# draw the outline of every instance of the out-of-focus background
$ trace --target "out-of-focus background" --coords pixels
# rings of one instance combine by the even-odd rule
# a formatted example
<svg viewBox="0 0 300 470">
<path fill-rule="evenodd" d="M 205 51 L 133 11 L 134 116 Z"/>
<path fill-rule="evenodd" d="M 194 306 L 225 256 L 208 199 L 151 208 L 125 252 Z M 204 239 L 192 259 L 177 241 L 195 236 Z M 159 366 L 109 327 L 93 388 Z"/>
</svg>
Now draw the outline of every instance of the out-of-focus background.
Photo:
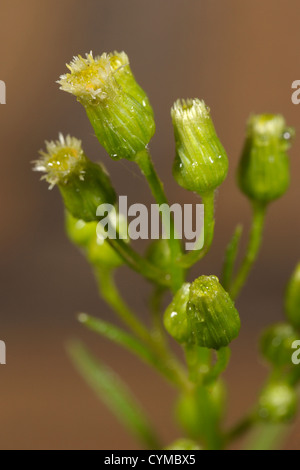
<svg viewBox="0 0 300 470">
<path fill-rule="evenodd" d="M 136 449 L 136 444 L 81 380 L 73 369 L 64 349 L 70 338 L 79 337 L 88 343 L 96 354 L 117 370 L 130 384 L 160 430 L 166 444 L 181 434 L 173 423 L 169 405 L 176 398 L 172 389 L 130 356 L 82 329 L 77 323 L 75 314 L 80 310 L 112 320 L 112 313 L 99 299 L 90 269 L 79 253 L 69 244 L 64 235 L 62 205 L 57 190 L 49 192 L 37 174 L 32 173 L 30 164 L 46 139 L 55 139 L 60 131 L 82 138 L 87 155 L 94 160 L 100 159 L 105 163 L 120 195 L 128 194 L 131 201 L 151 203 L 151 197 L 135 167 L 130 164 L 112 162 L 98 145 L 83 109 L 72 96 L 60 91 L 55 81 L 66 70 L 65 65 L 77 53 L 125 50 L 131 59 L 131 65 L 139 82 L 148 92 L 155 111 L 157 131 L 151 145 L 154 160 L 172 202 L 196 202 L 195 196 L 178 188 L 170 176 L 175 147 L 169 109 L 176 98 L 203 97 L 211 109 L 217 130 L 230 158 L 230 176 L 222 186 L 218 196 L 216 236 L 211 253 L 194 271 L 192 277 L 201 274 L 219 274 L 225 247 L 237 222 L 244 222 L 246 234 L 250 220 L 249 204 L 236 187 L 235 174 L 244 136 L 246 118 L 253 112 L 281 112 L 300 135 L 300 108 L 291 103 L 291 83 L 299 77 L 300 5 L 298 0 L 127 0 L 43 0 L 1 0 L 0 77 L 7 85 L 7 105 L 0 105 L 0 207 L 1 213 L 0 248 L 0 338 L 7 343 L 7 366 L 0 366 L 0 449 Z M 267 371 L 258 358 L 257 343 L 259 331 L 271 322 L 282 319 L 282 296 L 286 282 L 300 256 L 300 224 L 298 215 L 300 160 L 300 142 L 298 137 L 291 151 L 292 185 L 287 195 L 270 207 L 262 253 L 238 304 L 243 324 L 242 334 L 234 344 L 232 362 L 228 374 L 230 397 L 228 423 L 234 422 L 252 405 Z M 149 287 L 134 274 L 123 269 L 119 276 L 120 285 L 128 300 L 146 318 Z M 294 427 L 286 445 L 288 449 L 299 448 L 300 423 Z"/>
</svg>

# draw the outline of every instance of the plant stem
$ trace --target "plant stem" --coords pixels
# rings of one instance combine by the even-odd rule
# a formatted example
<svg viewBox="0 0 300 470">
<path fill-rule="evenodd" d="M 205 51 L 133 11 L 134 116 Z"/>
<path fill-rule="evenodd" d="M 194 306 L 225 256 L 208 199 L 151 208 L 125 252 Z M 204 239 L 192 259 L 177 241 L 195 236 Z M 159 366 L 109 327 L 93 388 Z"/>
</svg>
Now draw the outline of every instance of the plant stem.
<svg viewBox="0 0 300 470">
<path fill-rule="evenodd" d="M 126 243 L 121 239 L 112 239 L 108 238 L 107 241 L 111 246 L 119 255 L 126 263 L 127 265 L 140 274 L 144 277 L 152 282 L 166 286 L 170 286 L 170 282 L 165 274 L 159 269 L 143 258 L 137 253 Z"/>
<path fill-rule="evenodd" d="M 228 291 L 230 287 L 233 277 L 235 264 L 238 252 L 239 244 L 241 237 L 243 229 L 242 225 L 238 225 L 236 228 L 232 238 L 227 247 L 224 260 L 222 272 L 222 284 L 225 290 Z"/>
<path fill-rule="evenodd" d="M 184 268 L 189 268 L 202 259 L 208 252 L 211 246 L 213 240 L 214 234 L 214 228 L 215 224 L 214 215 L 214 199 L 215 195 L 213 191 L 212 193 L 208 193 L 202 197 L 202 202 L 204 205 L 204 243 L 203 247 L 199 250 L 194 250 L 189 253 L 182 256 L 179 260 L 179 264 Z"/>
<path fill-rule="evenodd" d="M 104 299 L 114 310 L 123 322 L 138 337 L 151 349 L 156 356 L 159 362 L 158 370 L 179 388 L 185 390 L 190 390 L 191 386 L 188 381 L 186 374 L 181 365 L 168 349 L 166 345 L 157 336 L 153 337 L 143 324 L 138 319 L 126 304 L 120 295 L 118 290 L 114 282 L 112 272 L 99 267 L 96 272 L 100 294 Z"/>
<path fill-rule="evenodd" d="M 154 331 L 154 335 L 159 337 L 161 342 L 166 343 L 166 337 L 161 315 L 161 307 L 162 297 L 165 292 L 164 288 L 160 286 L 155 286 L 155 287 L 150 299 L 150 307 L 152 315 L 152 320 Z"/>
<path fill-rule="evenodd" d="M 251 429 L 255 422 L 255 417 L 251 414 L 244 418 L 239 422 L 225 435 L 224 442 L 225 446 L 230 443 L 236 439 L 241 437 Z"/>
<path fill-rule="evenodd" d="M 182 252 L 180 240 L 176 238 L 176 233 L 173 216 L 171 218 L 170 212 L 162 210 L 162 221 L 166 232 L 169 236 L 167 229 L 169 229 L 170 235 L 169 240 L 169 244 L 171 255 L 171 279 L 172 289 L 174 293 L 180 288 L 184 281 L 184 272 L 182 268 L 177 265 L 176 261 Z M 152 193 L 156 201 L 159 206 L 166 205 L 169 207 L 168 201 L 163 188 L 163 185 L 158 176 L 154 167 L 149 151 L 146 149 L 143 151 L 138 153 L 136 161 L 139 166 L 141 171 L 147 180 Z"/>
<path fill-rule="evenodd" d="M 142 340 L 146 343 L 152 342 L 151 336 L 144 325 L 137 319 L 135 315 L 126 304 L 120 295 L 113 278 L 113 274 L 111 270 L 108 270 L 101 268 L 96 269 L 96 274 L 100 293 L 103 298 L 112 308 L 118 315 L 125 325 L 133 332 Z"/>
<path fill-rule="evenodd" d="M 266 205 L 259 203 L 253 203 L 253 214 L 252 225 L 248 245 L 244 259 L 238 272 L 229 290 L 232 299 L 236 299 L 240 292 L 246 281 L 250 271 L 256 259 L 261 245 L 266 213 Z"/>
</svg>

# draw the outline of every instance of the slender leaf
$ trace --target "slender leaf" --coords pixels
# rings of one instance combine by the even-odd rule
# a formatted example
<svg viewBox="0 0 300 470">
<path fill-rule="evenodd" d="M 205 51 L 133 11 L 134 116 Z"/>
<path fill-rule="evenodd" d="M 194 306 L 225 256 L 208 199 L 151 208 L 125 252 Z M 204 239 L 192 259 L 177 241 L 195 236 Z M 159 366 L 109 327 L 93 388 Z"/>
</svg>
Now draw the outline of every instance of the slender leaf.
<svg viewBox="0 0 300 470">
<path fill-rule="evenodd" d="M 145 415 L 140 406 L 127 387 L 121 380 L 112 370 L 95 359 L 81 343 L 72 343 L 69 347 L 69 353 L 74 364 L 83 377 L 97 395 L 124 425 L 127 429 L 137 437 L 142 444 L 151 449 L 156 449 L 160 448 L 156 435 L 151 426 L 148 419 Z"/>
<path fill-rule="evenodd" d="M 142 343 L 138 340 L 129 334 L 114 325 L 86 314 L 80 314 L 78 318 L 81 323 L 89 329 L 94 332 L 100 335 L 105 337 L 111 341 L 121 346 L 140 357 L 143 360 L 152 364 L 156 364 L 157 360 L 153 353 Z"/>
<path fill-rule="evenodd" d="M 226 250 L 224 264 L 223 263 L 222 282 L 224 289 L 228 291 L 231 284 L 232 279 L 234 270 L 235 263 L 238 252 L 239 244 L 241 237 L 243 228 L 240 224 L 236 228 L 232 238 L 228 245 Z"/>
</svg>

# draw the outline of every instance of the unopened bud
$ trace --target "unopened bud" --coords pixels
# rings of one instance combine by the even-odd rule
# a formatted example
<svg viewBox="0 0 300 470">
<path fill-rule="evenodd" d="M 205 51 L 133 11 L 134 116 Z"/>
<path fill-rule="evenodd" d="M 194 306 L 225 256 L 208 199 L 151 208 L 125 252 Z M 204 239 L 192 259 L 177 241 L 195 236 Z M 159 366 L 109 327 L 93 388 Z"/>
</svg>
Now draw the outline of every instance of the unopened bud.
<svg viewBox="0 0 300 470">
<path fill-rule="evenodd" d="M 168 332 L 174 339 L 180 343 L 184 343 L 188 342 L 191 337 L 188 321 L 187 312 L 187 306 L 189 298 L 190 284 L 185 282 L 181 288 L 175 295 L 173 300 L 166 310 L 164 317 L 164 323 L 165 327 Z"/>
<path fill-rule="evenodd" d="M 192 333 L 194 342 L 200 346 L 218 350 L 229 345 L 238 335 L 241 325 L 239 315 L 230 296 L 224 289 L 216 276 L 201 276 L 191 285 L 187 310 L 189 325 Z"/>
<path fill-rule="evenodd" d="M 275 366 L 280 366 L 291 365 L 292 343 L 298 339 L 297 333 L 291 325 L 287 324 L 277 324 L 267 329 L 263 335 L 261 339 L 261 349 L 263 356 Z"/>
<path fill-rule="evenodd" d="M 60 77 L 59 82 L 61 89 L 76 96 L 85 108 L 99 142 L 114 159 L 126 158 L 132 161 L 138 152 L 145 149 L 155 132 L 155 125 L 153 112 L 146 94 L 137 83 L 132 73 L 127 55 L 123 52 L 115 52 L 95 57 L 90 53 L 84 58 L 80 56 L 74 58 L 68 66 L 70 72 Z"/>
<path fill-rule="evenodd" d="M 184 101 L 178 100 L 174 105 L 171 112 L 175 134 L 176 150 L 176 156 L 173 171 L 174 176 L 179 185 L 188 190 L 193 191 L 202 196 L 217 189 L 226 178 L 228 170 L 228 159 L 225 151 L 217 135 L 211 118 L 209 109 L 204 102 L 198 99 Z"/>
<path fill-rule="evenodd" d="M 247 131 L 247 136 L 238 171 L 238 177 L 239 185 L 243 193 L 252 200 L 261 203 L 269 203 L 283 195 L 289 187 L 290 179 L 290 166 L 287 151 L 291 145 L 291 139 L 294 134 L 294 130 L 287 127 L 283 116 L 277 115 L 262 114 L 253 116 L 249 119 Z"/>
</svg>

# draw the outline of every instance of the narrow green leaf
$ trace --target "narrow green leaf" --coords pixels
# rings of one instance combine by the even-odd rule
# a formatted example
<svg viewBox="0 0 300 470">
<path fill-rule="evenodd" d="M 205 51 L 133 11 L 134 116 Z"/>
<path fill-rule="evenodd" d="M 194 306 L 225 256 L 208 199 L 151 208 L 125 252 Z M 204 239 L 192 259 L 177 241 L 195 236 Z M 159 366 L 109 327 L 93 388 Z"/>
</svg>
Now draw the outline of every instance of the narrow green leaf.
<svg viewBox="0 0 300 470">
<path fill-rule="evenodd" d="M 225 290 L 229 290 L 233 275 L 235 263 L 238 252 L 239 244 L 241 237 L 243 229 L 242 225 L 238 225 L 236 228 L 232 238 L 227 247 L 223 266 L 222 279 L 222 284 Z"/>
<path fill-rule="evenodd" d="M 78 316 L 79 321 L 85 326 L 92 331 L 100 335 L 105 337 L 111 341 L 117 344 L 122 346 L 126 349 L 140 357 L 143 360 L 149 363 L 156 365 L 157 360 L 153 353 L 142 343 L 138 340 L 129 334 L 114 325 L 83 313 Z"/>
<path fill-rule="evenodd" d="M 76 342 L 69 345 L 68 351 L 75 366 L 85 380 L 91 387 L 97 395 L 115 415 L 130 432 L 136 436 L 143 445 L 152 450 L 160 448 L 155 432 L 153 431 L 148 419 L 145 415 L 140 406 L 127 387 L 121 380 L 112 370 L 95 359 L 82 344 Z"/>
</svg>

